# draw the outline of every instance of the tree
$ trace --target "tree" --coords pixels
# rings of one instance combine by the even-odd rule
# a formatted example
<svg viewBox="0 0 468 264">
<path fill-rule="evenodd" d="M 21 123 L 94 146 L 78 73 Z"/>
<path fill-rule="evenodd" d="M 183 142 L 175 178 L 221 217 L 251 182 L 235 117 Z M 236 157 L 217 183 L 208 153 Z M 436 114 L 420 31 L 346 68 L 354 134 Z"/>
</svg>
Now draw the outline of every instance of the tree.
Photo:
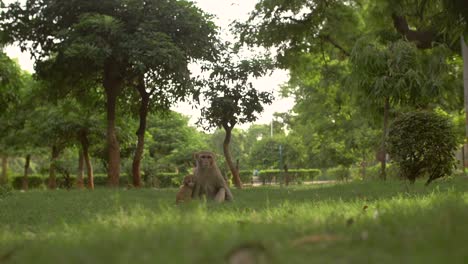
<svg viewBox="0 0 468 264">
<path fill-rule="evenodd" d="M 183 173 L 191 172 L 193 165 L 193 153 L 207 148 L 205 135 L 194 128 L 188 125 L 188 118 L 179 113 L 170 111 L 166 113 L 151 114 L 148 119 L 148 128 L 146 133 L 148 138 L 146 158 L 147 162 L 144 163 L 144 169 L 153 169 L 164 172 L 179 171 Z"/>
<path fill-rule="evenodd" d="M 234 185 L 238 188 L 242 187 L 239 173 L 234 166 L 232 157 L 229 149 L 232 135 L 232 131 L 236 125 L 254 121 L 257 119 L 256 114 L 262 112 L 263 108 L 262 104 L 269 104 L 273 101 L 271 93 L 257 91 L 249 80 L 250 77 L 259 77 L 266 74 L 272 66 L 271 62 L 266 59 L 241 60 L 231 49 L 225 47 L 219 60 L 213 63 L 207 68 L 211 71 L 209 79 L 206 84 L 207 88 L 203 93 L 210 105 L 202 108 L 201 113 L 202 116 L 198 123 L 203 125 L 207 128 L 218 127 L 222 127 L 226 132 L 223 145 L 223 150 L 226 162 L 233 176 Z"/>
<path fill-rule="evenodd" d="M 6 184 L 8 181 L 8 154 L 9 144 L 5 142 L 8 131 L 8 123 L 14 122 L 14 110 L 19 102 L 19 95 L 18 90 L 24 87 L 22 76 L 22 72 L 17 63 L 9 58 L 6 54 L 0 51 L 0 120 L 2 124 L 0 127 L 0 153 L 2 172 L 0 180 L 0 184 Z"/>
<path fill-rule="evenodd" d="M 186 68 L 189 61 L 196 58 L 200 59 L 211 58 L 214 50 L 208 44 L 214 41 L 215 35 L 214 26 L 209 17 L 191 3 L 186 1 L 130 0 L 131 1 L 113 0 L 100 3 L 91 0 L 67 1 L 41 0 L 28 0 L 24 7 L 17 3 L 9 5 L 8 12 L 2 14 L 2 26 L 10 37 L 10 41 L 19 41 L 23 49 L 28 48 L 25 43 L 32 42 L 30 49 L 38 61 L 36 68 L 44 67 L 63 73 L 68 84 L 76 84 L 77 89 L 83 87 L 83 80 L 86 80 L 86 89 L 102 84 L 106 98 L 108 161 L 108 178 L 110 186 L 117 186 L 119 181 L 120 165 L 120 148 L 116 132 L 116 111 L 117 99 L 125 87 L 139 85 L 143 77 L 150 82 L 158 83 L 160 77 L 167 81 L 182 70 L 181 75 L 186 81 Z M 176 97 L 182 93 L 177 81 L 174 88 L 178 93 Z M 143 135 L 144 129 L 139 129 L 139 136 Z M 56 59 L 47 61 L 52 57 Z M 177 76 L 174 80 L 180 80 Z"/>
<path fill-rule="evenodd" d="M 385 144 L 388 127 L 391 105 L 409 105 L 421 108 L 427 108 L 430 102 L 436 102 L 443 97 L 441 96 L 447 88 L 450 80 L 443 82 L 443 75 L 448 73 L 446 62 L 448 55 L 443 46 L 433 49 L 430 53 L 426 54 L 418 50 L 414 44 L 403 40 L 396 41 L 385 46 L 378 43 L 370 43 L 364 39 L 357 43 L 352 52 L 350 61 L 352 70 L 350 82 L 360 98 L 368 98 L 363 104 L 375 104 L 383 106 L 383 129 L 380 153 L 381 169 L 381 177 L 385 180 L 386 155 Z"/>
<path fill-rule="evenodd" d="M 239 35 L 240 41 L 249 45 L 257 45 L 269 48 L 273 47 L 277 49 L 277 60 L 285 67 L 295 64 L 296 56 L 305 53 L 314 52 L 321 53 L 326 50 L 330 50 L 338 56 L 349 56 L 353 44 L 358 37 L 362 25 L 359 11 L 363 8 L 358 1 L 323 0 L 314 1 L 304 0 L 295 1 L 261 0 L 250 14 L 249 20 L 242 22 L 237 22 L 234 29 Z"/>
</svg>

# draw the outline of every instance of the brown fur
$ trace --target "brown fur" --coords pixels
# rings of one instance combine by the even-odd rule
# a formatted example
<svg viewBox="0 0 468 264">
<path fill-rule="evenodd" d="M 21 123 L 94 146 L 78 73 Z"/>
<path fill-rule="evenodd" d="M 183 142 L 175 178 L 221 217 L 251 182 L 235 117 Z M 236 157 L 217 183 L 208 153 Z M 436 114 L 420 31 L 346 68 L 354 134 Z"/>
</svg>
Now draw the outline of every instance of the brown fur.
<svg viewBox="0 0 468 264">
<path fill-rule="evenodd" d="M 184 177 L 183 184 L 180 188 L 176 196 L 176 203 L 178 204 L 182 202 L 187 202 L 191 200 L 194 185 L 193 176 L 194 175 L 188 175 Z"/>
<path fill-rule="evenodd" d="M 216 158 L 214 153 L 207 151 L 202 151 L 200 152 L 194 153 L 194 158 L 196 163 L 196 167 L 194 169 L 194 180 L 195 184 L 194 189 L 192 194 L 192 198 L 199 198 L 203 196 L 207 196 L 207 199 L 214 200 L 218 202 L 228 201 L 233 200 L 233 196 L 229 188 L 216 163 Z"/>
</svg>

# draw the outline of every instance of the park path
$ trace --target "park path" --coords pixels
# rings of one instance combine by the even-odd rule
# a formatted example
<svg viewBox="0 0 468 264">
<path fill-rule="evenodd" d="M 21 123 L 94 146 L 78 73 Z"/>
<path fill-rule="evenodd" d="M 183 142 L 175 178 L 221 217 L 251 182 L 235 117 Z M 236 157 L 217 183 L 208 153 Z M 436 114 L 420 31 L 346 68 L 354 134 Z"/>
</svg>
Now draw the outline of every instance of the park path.
<svg viewBox="0 0 468 264">
<path fill-rule="evenodd" d="M 244 186 L 251 186 L 255 187 L 262 186 L 274 185 L 279 185 L 279 183 L 267 183 L 264 185 L 262 183 L 257 176 L 254 176 L 253 179 L 253 184 L 244 184 Z M 311 185 L 330 184 L 335 183 L 338 181 L 334 180 L 319 180 L 315 181 L 309 181 L 303 182 L 303 184 L 307 185 Z"/>
</svg>

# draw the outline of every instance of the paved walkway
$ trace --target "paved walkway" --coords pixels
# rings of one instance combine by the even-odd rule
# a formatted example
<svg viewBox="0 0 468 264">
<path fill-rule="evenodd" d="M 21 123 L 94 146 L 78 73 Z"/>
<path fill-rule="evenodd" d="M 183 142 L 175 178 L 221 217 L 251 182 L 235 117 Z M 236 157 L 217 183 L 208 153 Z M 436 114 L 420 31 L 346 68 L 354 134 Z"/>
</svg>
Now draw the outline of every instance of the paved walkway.
<svg viewBox="0 0 468 264">
<path fill-rule="evenodd" d="M 324 184 L 328 184 L 335 183 L 338 181 L 334 180 L 320 180 L 316 181 L 308 181 L 301 183 L 307 185 Z M 251 184 L 243 184 L 246 186 L 251 186 L 255 187 L 262 186 L 272 186 L 279 185 L 279 183 L 276 183 L 272 182 L 271 184 L 267 183 L 264 185 L 262 185 L 262 182 L 256 181 L 254 181 L 253 185 Z M 294 183 L 291 185 L 295 185 Z"/>
</svg>

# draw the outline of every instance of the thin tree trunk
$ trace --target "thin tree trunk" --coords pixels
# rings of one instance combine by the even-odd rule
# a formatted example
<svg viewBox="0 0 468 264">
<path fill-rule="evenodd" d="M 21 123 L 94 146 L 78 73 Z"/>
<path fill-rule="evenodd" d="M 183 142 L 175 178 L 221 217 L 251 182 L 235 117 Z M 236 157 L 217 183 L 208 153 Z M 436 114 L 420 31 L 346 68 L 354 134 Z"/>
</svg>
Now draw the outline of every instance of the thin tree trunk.
<svg viewBox="0 0 468 264">
<path fill-rule="evenodd" d="M 384 111 L 384 119 L 383 130 L 382 141 L 381 150 L 382 154 L 381 167 L 381 176 L 382 180 L 386 180 L 386 148 L 385 146 L 388 127 L 388 123 L 390 107 L 389 98 L 385 98 Z"/>
<path fill-rule="evenodd" d="M 89 152 L 89 146 L 88 131 L 85 129 L 79 132 L 79 138 L 82 146 L 82 150 L 84 162 L 86 166 L 87 180 L 87 188 L 91 190 L 95 189 L 94 188 L 94 181 L 93 168 L 90 157 Z"/>
<path fill-rule="evenodd" d="M 115 126 L 116 124 L 116 108 L 117 98 L 122 88 L 123 84 L 122 78 L 119 74 L 118 63 L 113 60 L 109 60 L 105 65 L 103 85 L 105 89 L 107 102 L 107 136 L 108 158 L 108 185 L 112 187 L 119 187 L 120 165 L 120 147 L 117 139 Z"/>
<path fill-rule="evenodd" d="M 3 155 L 2 158 L 2 177 L 0 181 L 0 184 L 7 184 L 8 182 L 8 157 L 7 155 Z"/>
<path fill-rule="evenodd" d="M 49 189 L 56 189 L 57 185 L 56 182 L 56 161 L 59 155 L 59 151 L 57 147 L 56 146 L 52 146 L 51 155 L 50 165 L 49 172 L 49 180 L 48 185 Z"/>
<path fill-rule="evenodd" d="M 85 161 L 87 173 L 87 177 L 88 181 L 87 186 L 88 189 L 93 190 L 94 188 L 94 182 L 93 167 L 90 158 L 88 149 L 86 147 L 86 151 L 83 151 L 83 153 Z"/>
<path fill-rule="evenodd" d="M 223 126 L 225 130 L 226 133 L 225 138 L 223 144 L 223 150 L 226 161 L 231 172 L 233 176 L 233 180 L 234 184 L 238 189 L 242 189 L 242 183 L 238 172 L 235 168 L 234 163 L 233 165 L 231 154 L 229 150 L 229 146 L 231 139 L 232 131 L 232 127 L 224 126 Z"/>
<path fill-rule="evenodd" d="M 29 177 L 28 179 L 30 163 L 31 155 L 29 154 L 27 154 L 25 159 L 24 174 L 22 181 L 22 189 L 24 190 L 28 190 L 29 186 Z"/>
<path fill-rule="evenodd" d="M 84 158 L 82 149 L 79 149 L 79 153 L 77 178 L 77 188 L 79 189 L 83 189 L 84 187 Z"/>
<path fill-rule="evenodd" d="M 144 150 L 144 145 L 146 126 L 147 122 L 147 118 L 149 107 L 150 94 L 146 92 L 144 81 L 145 80 L 141 79 L 136 87 L 139 93 L 141 98 L 141 102 L 139 112 L 139 127 L 136 133 L 138 141 L 137 140 L 137 145 L 134 156 L 132 165 L 132 169 L 133 185 L 136 187 L 141 187 L 141 172 L 140 168 Z"/>
<path fill-rule="evenodd" d="M 463 73 L 464 93 L 465 115 L 465 142 L 464 147 L 468 141 L 468 47 L 464 40 L 463 35 L 461 38 L 461 45 L 463 61 Z M 462 160 L 464 174 L 465 172 L 465 159 L 463 154 L 463 162 Z M 463 149 L 463 153 L 464 155 L 464 151 Z"/>
<path fill-rule="evenodd" d="M 462 167 L 463 175 L 466 176 L 465 161 L 465 145 L 464 143 L 461 149 L 461 157 L 462 161 L 461 163 Z"/>
</svg>

